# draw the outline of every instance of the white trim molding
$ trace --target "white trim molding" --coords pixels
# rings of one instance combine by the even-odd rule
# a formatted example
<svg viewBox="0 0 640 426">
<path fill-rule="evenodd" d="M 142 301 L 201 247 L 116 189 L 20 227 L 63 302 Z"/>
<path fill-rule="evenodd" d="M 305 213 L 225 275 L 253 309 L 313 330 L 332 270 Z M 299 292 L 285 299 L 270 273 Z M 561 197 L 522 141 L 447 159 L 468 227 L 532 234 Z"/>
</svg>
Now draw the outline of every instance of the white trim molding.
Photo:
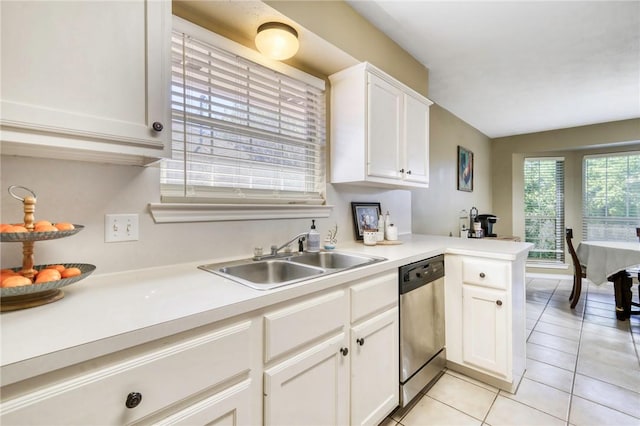
<svg viewBox="0 0 640 426">
<path fill-rule="evenodd" d="M 176 223 L 199 222 L 231 221 L 277 219 L 320 218 L 328 218 L 334 206 L 321 205 L 259 204 L 210 204 L 160 203 L 149 203 L 149 210 L 155 223 Z"/>
</svg>

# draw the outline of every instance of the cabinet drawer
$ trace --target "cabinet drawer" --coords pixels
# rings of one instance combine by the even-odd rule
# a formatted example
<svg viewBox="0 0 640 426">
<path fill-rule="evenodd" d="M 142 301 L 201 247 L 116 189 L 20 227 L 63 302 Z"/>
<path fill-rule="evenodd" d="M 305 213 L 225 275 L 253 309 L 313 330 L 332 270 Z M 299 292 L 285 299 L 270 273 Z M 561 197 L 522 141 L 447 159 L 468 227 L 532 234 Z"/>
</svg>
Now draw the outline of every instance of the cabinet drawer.
<svg viewBox="0 0 640 426">
<path fill-rule="evenodd" d="M 265 329 L 265 363 L 280 355 L 306 344 L 310 343 L 319 338 L 333 332 L 341 331 L 344 326 L 346 307 L 346 298 L 344 289 L 321 296 L 313 298 L 273 312 L 266 314 L 264 319 Z"/>
<path fill-rule="evenodd" d="M 353 285 L 350 289 L 351 311 L 351 322 L 356 322 L 372 314 L 397 305 L 399 296 L 398 289 L 398 274 L 395 272 L 363 280 L 363 282 L 358 284 Z"/>
<path fill-rule="evenodd" d="M 507 289 L 510 281 L 510 265 L 504 262 L 481 259 L 468 259 L 466 258 L 462 260 L 462 276 L 465 283 L 500 289 Z"/>
<path fill-rule="evenodd" d="M 83 425 L 100 423 L 105 425 L 130 423 L 166 407 L 171 404 L 242 373 L 248 373 L 250 366 L 250 320 L 187 340 L 170 343 L 160 349 L 66 380 L 8 401 L 3 401 L 1 424 L 50 424 Z M 126 408 L 125 403 L 131 391 L 142 395 L 142 401 L 135 408 Z"/>
</svg>

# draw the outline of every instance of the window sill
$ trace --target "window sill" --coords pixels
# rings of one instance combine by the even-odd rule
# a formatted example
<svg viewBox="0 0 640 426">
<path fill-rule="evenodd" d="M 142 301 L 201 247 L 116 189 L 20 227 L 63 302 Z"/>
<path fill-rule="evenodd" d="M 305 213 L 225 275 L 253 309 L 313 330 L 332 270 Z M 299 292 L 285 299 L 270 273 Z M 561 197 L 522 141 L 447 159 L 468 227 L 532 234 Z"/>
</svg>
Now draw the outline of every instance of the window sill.
<svg viewBox="0 0 640 426">
<path fill-rule="evenodd" d="M 530 268 L 535 269 L 535 268 L 542 269 L 557 269 L 568 270 L 570 265 L 569 265 L 565 263 L 554 263 L 534 262 L 530 262 L 526 263 L 526 268 Z"/>
<path fill-rule="evenodd" d="M 284 204 L 280 205 L 266 204 L 198 204 L 176 203 L 149 203 L 149 210 L 155 223 L 180 223 L 203 222 L 258 220 L 281 219 L 328 218 L 334 206 L 321 205 L 296 205 Z"/>
</svg>

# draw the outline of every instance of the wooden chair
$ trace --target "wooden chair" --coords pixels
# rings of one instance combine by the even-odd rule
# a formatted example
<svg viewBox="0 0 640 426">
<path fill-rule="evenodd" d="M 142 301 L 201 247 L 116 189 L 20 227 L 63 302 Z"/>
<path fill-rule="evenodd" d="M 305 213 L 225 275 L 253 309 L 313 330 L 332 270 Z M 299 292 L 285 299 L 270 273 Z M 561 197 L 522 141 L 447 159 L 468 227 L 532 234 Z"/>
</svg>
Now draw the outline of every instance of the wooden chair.
<svg viewBox="0 0 640 426">
<path fill-rule="evenodd" d="M 572 258 L 573 263 L 574 267 L 574 281 L 572 291 L 569 300 L 573 302 L 570 304 L 571 309 L 574 309 L 578 302 L 580 297 L 581 291 L 582 278 L 586 278 L 586 266 L 581 265 L 576 252 L 573 246 L 572 242 L 573 236 L 573 232 L 571 228 L 566 228 L 566 241 L 569 252 Z"/>
</svg>

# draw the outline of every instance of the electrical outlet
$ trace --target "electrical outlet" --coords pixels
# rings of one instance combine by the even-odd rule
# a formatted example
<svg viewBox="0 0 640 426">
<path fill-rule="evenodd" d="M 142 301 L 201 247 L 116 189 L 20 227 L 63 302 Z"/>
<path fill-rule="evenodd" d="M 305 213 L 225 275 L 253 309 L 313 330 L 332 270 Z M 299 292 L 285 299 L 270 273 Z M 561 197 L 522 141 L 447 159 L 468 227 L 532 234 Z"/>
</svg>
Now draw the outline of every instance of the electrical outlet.
<svg viewBox="0 0 640 426">
<path fill-rule="evenodd" d="M 139 229 L 138 214 L 105 214 L 105 242 L 139 241 Z"/>
</svg>

